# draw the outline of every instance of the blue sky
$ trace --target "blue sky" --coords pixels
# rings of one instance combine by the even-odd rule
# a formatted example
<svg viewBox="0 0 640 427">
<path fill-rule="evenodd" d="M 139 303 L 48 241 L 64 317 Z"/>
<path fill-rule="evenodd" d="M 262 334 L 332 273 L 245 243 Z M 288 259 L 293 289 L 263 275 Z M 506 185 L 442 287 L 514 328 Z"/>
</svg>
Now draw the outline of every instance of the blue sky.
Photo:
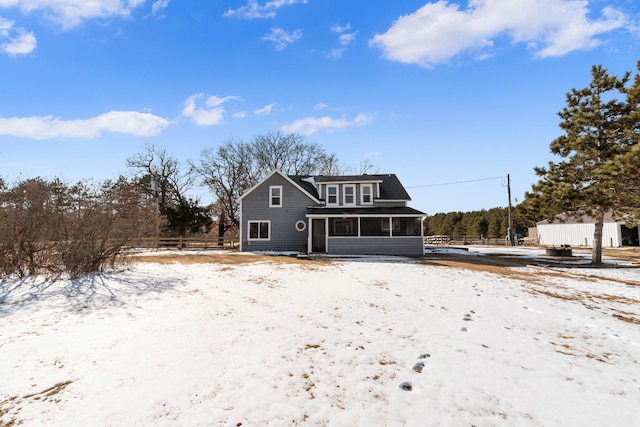
<svg viewBox="0 0 640 427">
<path fill-rule="evenodd" d="M 613 74 L 635 71 L 640 55 L 640 3 L 636 0 L 506 0 L 438 1 L 236 0 L 0 0 L 0 176 L 9 182 L 32 177 L 103 180 L 130 173 L 125 159 L 143 151 L 148 142 L 184 161 L 198 161 L 203 149 L 277 130 L 304 134 L 307 142 L 316 142 L 354 168 L 367 159 L 380 173 L 396 173 L 412 195 L 412 206 L 428 213 L 475 210 L 507 205 L 506 174 L 511 177 L 513 203 L 519 202 L 537 179 L 532 169 L 550 161 L 549 143 L 561 134 L 557 113 L 565 106 L 566 92 L 589 84 L 591 65 L 601 64 Z M 213 200 L 205 188 L 193 190 L 205 203 Z"/>
</svg>

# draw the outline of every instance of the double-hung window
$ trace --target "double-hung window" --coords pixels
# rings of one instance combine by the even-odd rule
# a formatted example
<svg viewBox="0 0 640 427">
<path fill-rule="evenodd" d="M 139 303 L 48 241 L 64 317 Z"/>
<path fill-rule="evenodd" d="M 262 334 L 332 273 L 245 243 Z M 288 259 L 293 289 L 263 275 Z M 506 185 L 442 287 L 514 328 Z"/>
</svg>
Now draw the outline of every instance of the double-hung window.
<svg viewBox="0 0 640 427">
<path fill-rule="evenodd" d="M 269 189 L 269 207 L 282 207 L 282 186 L 270 186 Z"/>
<path fill-rule="evenodd" d="M 270 221 L 248 221 L 248 225 L 249 233 L 248 240 L 270 240 Z"/>
<path fill-rule="evenodd" d="M 327 187 L 327 194 L 326 199 L 327 205 L 337 205 L 338 203 L 338 186 L 332 185 L 328 186 Z"/>
<path fill-rule="evenodd" d="M 372 190 L 373 188 L 371 184 L 363 184 L 361 187 L 361 205 L 369 205 L 373 204 L 373 192 Z"/>
<path fill-rule="evenodd" d="M 348 205 L 355 205 L 355 185 L 349 184 L 351 185 L 344 185 L 343 190 L 343 205 L 347 206 Z"/>
</svg>

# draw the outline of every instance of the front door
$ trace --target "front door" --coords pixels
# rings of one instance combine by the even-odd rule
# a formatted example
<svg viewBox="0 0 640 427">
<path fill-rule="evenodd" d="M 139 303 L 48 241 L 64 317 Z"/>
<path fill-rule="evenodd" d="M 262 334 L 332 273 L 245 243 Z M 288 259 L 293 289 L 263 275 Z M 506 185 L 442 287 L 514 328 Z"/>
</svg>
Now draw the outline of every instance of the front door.
<svg viewBox="0 0 640 427">
<path fill-rule="evenodd" d="M 317 253 L 322 253 L 326 252 L 326 223 L 325 219 L 312 219 L 312 252 Z"/>
</svg>

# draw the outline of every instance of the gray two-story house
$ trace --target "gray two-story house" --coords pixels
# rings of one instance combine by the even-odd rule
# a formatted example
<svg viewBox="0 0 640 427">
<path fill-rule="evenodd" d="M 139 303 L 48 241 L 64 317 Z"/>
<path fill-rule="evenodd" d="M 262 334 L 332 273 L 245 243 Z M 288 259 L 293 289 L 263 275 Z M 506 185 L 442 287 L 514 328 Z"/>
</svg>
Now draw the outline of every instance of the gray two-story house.
<svg viewBox="0 0 640 427">
<path fill-rule="evenodd" d="M 240 250 L 245 251 L 287 251 L 307 253 L 382 255 L 422 255 L 424 246 L 422 225 L 425 214 L 408 206 L 410 197 L 395 174 L 354 175 L 348 176 L 289 176 L 278 171 L 274 171 L 254 187 L 246 191 L 240 198 Z"/>
</svg>

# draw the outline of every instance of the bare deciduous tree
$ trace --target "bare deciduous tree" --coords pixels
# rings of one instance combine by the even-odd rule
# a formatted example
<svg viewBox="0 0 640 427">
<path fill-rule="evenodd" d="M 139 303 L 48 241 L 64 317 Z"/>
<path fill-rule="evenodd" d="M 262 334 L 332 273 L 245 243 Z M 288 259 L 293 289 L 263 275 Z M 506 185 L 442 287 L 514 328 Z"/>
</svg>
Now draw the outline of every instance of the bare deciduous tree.
<svg viewBox="0 0 640 427">
<path fill-rule="evenodd" d="M 144 153 L 138 153 L 127 159 L 127 166 L 137 171 L 136 174 L 141 184 L 145 185 L 148 192 L 158 199 L 158 205 L 161 212 L 170 204 L 174 202 L 179 203 L 188 199 L 187 192 L 192 189 L 195 181 L 195 171 L 192 165 L 183 166 L 176 158 L 167 153 L 166 149 L 160 149 L 150 144 L 146 144 Z"/>
<path fill-rule="evenodd" d="M 127 160 L 127 165 L 137 171 L 137 177 L 140 184 L 150 196 L 156 200 L 158 211 L 162 216 L 167 234 L 172 235 L 183 235 L 194 230 L 207 229 L 212 221 L 206 212 L 206 208 L 199 206 L 199 200 L 188 196 L 188 192 L 192 189 L 197 176 L 195 167 L 191 162 L 184 166 L 174 157 L 167 153 L 166 149 L 158 149 L 151 145 L 147 144 L 143 153 L 138 153 Z M 157 227 L 159 234 L 160 226 Z"/>
<path fill-rule="evenodd" d="M 216 149 L 207 147 L 201 154 L 200 165 L 198 169 L 203 181 L 217 198 L 222 207 L 222 213 L 226 220 L 226 224 L 219 228 L 219 232 L 224 229 L 223 233 L 232 225 L 239 226 L 238 211 L 238 205 L 236 201 L 244 191 L 259 181 L 259 177 L 255 176 L 253 169 L 251 149 L 249 145 L 240 141 L 230 141 Z"/>
<path fill-rule="evenodd" d="M 217 148 L 207 148 L 202 152 L 199 166 L 197 168 L 203 182 L 217 198 L 222 207 L 220 218 L 227 221 L 218 229 L 220 237 L 231 226 L 239 226 L 239 207 L 237 200 L 245 191 L 255 185 L 269 173 L 276 169 L 286 174 L 293 175 L 338 175 L 348 169 L 340 164 L 335 154 L 329 154 L 318 144 L 305 142 L 303 136 L 296 134 L 287 134 L 280 132 L 271 132 L 264 135 L 256 136 L 250 143 L 231 140 Z"/>
</svg>

